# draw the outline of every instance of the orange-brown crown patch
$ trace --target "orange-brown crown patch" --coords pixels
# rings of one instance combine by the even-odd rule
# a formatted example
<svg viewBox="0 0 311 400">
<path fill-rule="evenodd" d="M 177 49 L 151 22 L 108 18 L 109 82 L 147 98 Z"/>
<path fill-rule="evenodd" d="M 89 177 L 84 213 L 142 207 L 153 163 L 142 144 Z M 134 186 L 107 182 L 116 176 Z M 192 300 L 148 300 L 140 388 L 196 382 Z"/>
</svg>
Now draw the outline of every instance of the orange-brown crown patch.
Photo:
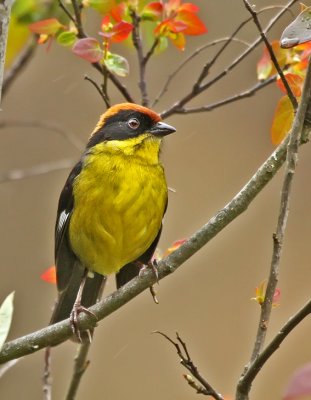
<svg viewBox="0 0 311 400">
<path fill-rule="evenodd" d="M 104 125 L 106 120 L 110 117 L 117 114 L 119 111 L 126 110 L 131 110 L 136 111 L 147 114 L 155 123 L 160 121 L 162 119 L 161 118 L 157 113 L 146 107 L 132 103 L 121 103 L 112 106 L 103 114 L 101 116 L 98 122 L 95 127 L 94 131 L 92 132 L 91 136 L 100 129 Z"/>
</svg>

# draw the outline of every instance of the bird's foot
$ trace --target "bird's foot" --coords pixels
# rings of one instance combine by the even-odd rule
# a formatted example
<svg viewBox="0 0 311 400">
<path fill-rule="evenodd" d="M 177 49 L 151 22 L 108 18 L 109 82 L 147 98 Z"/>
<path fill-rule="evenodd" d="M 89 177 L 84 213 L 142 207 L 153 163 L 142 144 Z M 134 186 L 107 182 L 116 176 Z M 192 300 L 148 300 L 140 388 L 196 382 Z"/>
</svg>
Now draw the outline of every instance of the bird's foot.
<svg viewBox="0 0 311 400">
<path fill-rule="evenodd" d="M 82 306 L 80 302 L 76 302 L 74 305 L 72 310 L 70 314 L 70 325 L 74 335 L 76 336 L 80 343 L 84 343 L 81 336 L 81 332 L 78 325 L 78 318 L 81 313 L 85 313 L 92 316 L 97 320 L 97 316 L 91 311 L 87 308 L 83 306 Z M 91 343 L 92 339 L 91 331 L 89 329 L 85 331 L 88 337 L 89 342 Z"/>
<path fill-rule="evenodd" d="M 149 260 L 148 264 L 144 264 L 140 263 L 141 268 L 139 274 L 140 277 L 147 269 L 147 268 L 151 268 L 156 278 L 156 281 L 158 285 L 159 283 L 158 264 L 156 259 L 154 259 L 150 261 Z M 157 295 L 154 285 L 149 286 L 150 292 L 155 303 L 158 304 L 159 302 L 156 295 Z"/>
</svg>

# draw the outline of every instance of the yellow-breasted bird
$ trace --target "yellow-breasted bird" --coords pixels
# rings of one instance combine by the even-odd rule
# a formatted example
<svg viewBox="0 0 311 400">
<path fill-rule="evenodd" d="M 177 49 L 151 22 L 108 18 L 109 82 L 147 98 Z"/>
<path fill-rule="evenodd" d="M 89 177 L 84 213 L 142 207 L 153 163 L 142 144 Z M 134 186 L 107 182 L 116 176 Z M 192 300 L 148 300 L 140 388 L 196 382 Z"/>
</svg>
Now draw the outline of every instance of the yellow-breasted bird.
<svg viewBox="0 0 311 400">
<path fill-rule="evenodd" d="M 96 302 L 107 274 L 116 273 L 118 288 L 138 274 L 140 264 L 149 264 L 160 236 L 162 227 L 162 219 L 167 207 L 167 186 L 163 167 L 159 160 L 159 156 L 162 138 L 171 133 L 175 132 L 175 128 L 161 121 L 160 116 L 148 108 L 130 103 L 123 103 L 111 107 L 100 118 L 89 140 L 80 160 L 71 172 L 60 195 L 55 232 L 55 257 L 59 297 L 52 316 L 52 324 L 70 317 L 76 330 L 77 315 Z"/>
</svg>

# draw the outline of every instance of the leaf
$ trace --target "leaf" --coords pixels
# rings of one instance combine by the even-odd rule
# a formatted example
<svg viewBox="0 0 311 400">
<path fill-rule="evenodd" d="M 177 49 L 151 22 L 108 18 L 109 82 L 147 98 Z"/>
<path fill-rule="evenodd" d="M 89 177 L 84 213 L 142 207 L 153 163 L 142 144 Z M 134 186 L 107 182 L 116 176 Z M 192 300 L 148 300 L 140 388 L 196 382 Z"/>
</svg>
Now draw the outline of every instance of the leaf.
<svg viewBox="0 0 311 400">
<path fill-rule="evenodd" d="M 14 296 L 14 292 L 12 292 L 5 299 L 0 307 L 0 349 L 1 349 L 6 339 L 11 325 L 14 307 L 13 304 Z"/>
<path fill-rule="evenodd" d="M 144 7 L 141 14 L 141 18 L 144 20 L 157 21 L 161 19 L 163 11 L 163 4 L 160 2 L 151 2 Z"/>
<path fill-rule="evenodd" d="M 55 266 L 51 266 L 41 274 L 40 278 L 45 281 L 49 283 L 55 284 L 57 283 L 56 274 L 56 270 Z"/>
<path fill-rule="evenodd" d="M 207 33 L 207 29 L 205 25 L 197 15 L 192 12 L 185 10 L 181 10 L 183 11 L 179 11 L 176 20 L 179 21 L 183 22 L 186 26 L 186 28 L 183 32 L 184 34 L 189 35 L 201 35 Z"/>
<path fill-rule="evenodd" d="M 83 4 L 84 7 L 90 7 L 94 9 L 101 14 L 106 14 L 110 12 L 116 5 L 116 0 L 83 0 L 82 4 Z"/>
<path fill-rule="evenodd" d="M 57 37 L 57 42 L 61 45 L 66 46 L 70 46 L 74 44 L 77 38 L 75 33 L 71 31 L 64 31 L 66 32 L 61 32 Z"/>
<path fill-rule="evenodd" d="M 92 63 L 98 62 L 102 59 L 103 55 L 103 52 L 100 46 L 100 43 L 94 38 L 85 38 L 77 40 L 72 49 L 73 53 L 82 58 Z"/>
<path fill-rule="evenodd" d="M 115 54 L 109 53 L 107 57 L 104 61 L 104 63 L 108 70 L 113 73 L 119 76 L 124 77 L 128 75 L 129 73 L 129 65 L 127 60 L 123 57 L 117 54 Z"/>
<path fill-rule="evenodd" d="M 308 7 L 303 10 L 291 24 L 286 27 L 281 36 L 280 42 L 282 48 L 290 48 L 302 43 L 304 43 L 311 40 L 311 7 Z"/>
<path fill-rule="evenodd" d="M 303 78 L 299 75 L 291 73 L 286 73 L 288 74 L 285 74 L 286 81 L 287 81 L 293 93 L 296 97 L 300 97 L 302 92 L 302 90 Z M 281 81 L 280 76 L 277 80 L 277 84 L 281 90 L 284 94 L 287 94 L 287 91 L 284 85 L 282 79 Z"/>
<path fill-rule="evenodd" d="M 273 144 L 278 145 L 285 138 L 289 131 L 291 127 L 294 117 L 294 110 L 291 102 L 288 96 L 283 96 L 279 101 L 275 112 L 272 124 L 271 131 L 271 138 Z"/>
<path fill-rule="evenodd" d="M 49 18 L 51 19 L 47 19 L 36 22 L 29 25 L 29 28 L 31 32 L 39 34 L 50 35 L 55 35 L 60 29 L 65 27 L 55 18 Z"/>
<path fill-rule="evenodd" d="M 261 58 L 257 64 L 257 76 L 258 80 L 264 80 L 273 75 L 277 72 L 274 66 L 269 53 L 268 48 L 264 47 L 263 53 Z M 287 50 L 281 48 L 278 41 L 273 41 L 271 44 L 274 53 L 281 68 L 285 66 L 287 62 L 287 58 L 288 54 Z"/>
<path fill-rule="evenodd" d="M 311 363 L 308 363 L 294 372 L 294 373 L 290 379 L 282 397 L 282 400 L 294 400 L 300 398 L 303 396 L 311 396 Z"/>
<path fill-rule="evenodd" d="M 111 38 L 111 41 L 114 42 L 120 42 L 126 39 L 132 31 L 134 27 L 132 24 L 125 21 L 121 21 L 114 25 L 112 29 L 113 35 Z"/>
</svg>

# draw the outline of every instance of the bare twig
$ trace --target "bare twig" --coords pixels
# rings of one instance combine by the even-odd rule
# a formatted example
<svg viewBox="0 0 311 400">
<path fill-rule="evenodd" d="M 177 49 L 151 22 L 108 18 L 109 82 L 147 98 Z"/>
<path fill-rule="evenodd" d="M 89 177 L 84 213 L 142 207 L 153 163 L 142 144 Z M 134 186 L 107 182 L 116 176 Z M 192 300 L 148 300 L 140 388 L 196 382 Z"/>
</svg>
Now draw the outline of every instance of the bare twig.
<svg viewBox="0 0 311 400">
<path fill-rule="evenodd" d="M 35 176 L 41 175 L 56 171 L 73 167 L 75 161 L 68 159 L 62 159 L 64 160 L 53 161 L 36 165 L 32 167 L 23 169 L 15 169 L 1 173 L 0 174 L 0 183 L 3 183 L 18 180 L 29 178 Z"/>
<path fill-rule="evenodd" d="M 162 118 L 166 118 L 171 115 L 181 111 L 187 103 L 203 92 L 209 88 L 230 72 L 233 69 L 249 55 L 262 41 L 262 37 L 259 37 L 242 53 L 230 64 L 223 70 L 213 78 L 209 81 L 204 84 L 198 85 L 194 84 L 191 91 L 162 113 Z M 284 8 L 277 14 L 270 21 L 266 28 L 263 32 L 266 34 L 289 8 L 298 1 L 296 0 L 290 0 Z"/>
<path fill-rule="evenodd" d="M 162 97 L 167 90 L 171 82 L 184 67 L 197 56 L 205 50 L 216 45 L 220 43 L 232 41 L 244 44 L 244 45 L 249 46 L 249 43 L 246 42 L 242 40 L 235 38 L 227 37 L 223 37 L 225 38 L 220 38 L 213 41 L 205 44 L 198 48 L 191 54 L 180 63 L 178 67 L 169 74 L 168 77 L 159 93 L 153 102 L 152 106 L 156 105 Z"/>
<path fill-rule="evenodd" d="M 34 128 L 48 130 L 58 133 L 72 145 L 80 151 L 84 148 L 84 143 L 81 141 L 74 135 L 57 125 L 46 121 L 32 120 L 18 120 L 9 119 L 0 121 L 0 129 L 3 128 L 21 127 L 22 128 Z"/>
<path fill-rule="evenodd" d="M 216 400 L 224 400 L 223 396 L 216 391 L 208 382 L 202 375 L 199 371 L 197 367 L 192 360 L 188 351 L 186 343 L 182 340 L 178 333 L 176 333 L 177 341 L 179 342 L 174 342 L 170 337 L 163 333 L 159 331 L 154 331 L 165 338 L 171 343 L 173 344 L 180 359 L 180 363 L 190 372 L 192 376 L 186 375 L 184 376 L 186 380 L 191 387 L 195 388 L 198 394 L 202 394 L 210 396 Z M 198 385 L 192 377 L 193 377 L 202 385 Z"/>
<path fill-rule="evenodd" d="M 46 347 L 44 354 L 44 364 L 43 385 L 43 395 L 44 400 L 51 400 L 52 398 L 51 376 L 51 349 L 50 347 Z"/>
<path fill-rule="evenodd" d="M 10 16 L 11 12 L 11 8 L 14 0 L 0 0 L 0 105 L 1 103 L 1 98 L 3 82 L 4 72 L 4 68 L 6 51 L 8 32 Z"/>
<path fill-rule="evenodd" d="M 141 101 L 143 106 L 148 106 L 149 102 L 148 98 L 146 82 L 145 75 L 145 69 L 146 65 L 145 58 L 143 53 L 142 42 L 140 35 L 140 18 L 134 10 L 131 11 L 131 16 L 133 24 L 132 36 L 132 40 L 137 53 L 138 58 L 139 76 L 139 86 L 141 93 L 141 97 L 142 97 Z"/>
<path fill-rule="evenodd" d="M 187 114 L 204 112 L 208 112 L 220 107 L 242 99 L 250 97 L 273 82 L 275 82 L 277 78 L 277 75 L 273 75 L 275 76 L 270 77 L 264 81 L 259 82 L 250 88 L 238 94 L 228 97 L 224 99 L 211 104 L 205 105 L 199 107 L 187 108 L 183 108 L 182 110 L 175 112 L 178 114 Z"/>
<path fill-rule="evenodd" d="M 81 18 L 81 7 L 76 0 L 71 0 L 75 16 L 74 17 L 74 22 L 78 32 L 78 37 L 81 38 L 87 38 L 87 36 L 84 30 Z M 125 86 L 121 83 L 119 79 L 109 71 L 107 71 L 107 75 L 108 77 L 113 83 L 119 91 L 128 102 L 135 102 L 133 98 Z M 92 65 L 102 76 L 103 74 L 103 69 L 101 65 L 102 64 L 96 63 L 92 63 Z"/>
<path fill-rule="evenodd" d="M 62 0 L 58 0 L 58 3 L 60 7 L 65 13 L 71 21 L 75 24 L 76 22 L 75 18 L 72 15 L 67 8 L 63 3 Z"/>
<path fill-rule="evenodd" d="M 237 393 L 236 398 L 237 400 L 246 398 L 244 397 L 245 388 L 251 387 L 252 383 L 261 369 L 264 365 L 280 346 L 286 338 L 305 318 L 311 314 L 311 298 L 295 315 L 291 317 L 285 325 L 281 328 L 277 334 L 266 347 L 250 365 L 247 370 L 240 379 L 237 389 Z"/>
<path fill-rule="evenodd" d="M 159 42 L 159 38 L 157 37 L 156 37 L 151 47 L 144 57 L 143 62 L 144 66 L 145 64 L 145 67 L 148 62 L 150 58 L 153 54 Z"/>
<path fill-rule="evenodd" d="M 110 104 L 109 100 L 104 93 L 97 83 L 91 78 L 86 75 L 85 74 L 84 79 L 90 82 L 96 89 L 102 98 L 105 103 L 107 108 L 111 107 L 110 106 Z"/>
<path fill-rule="evenodd" d="M 250 366 L 257 359 L 264 345 L 267 330 L 271 314 L 273 298 L 278 280 L 280 262 L 285 232 L 288 218 L 290 197 L 293 180 L 298 159 L 298 150 L 303 127 L 305 120 L 307 110 L 311 95 L 311 65 L 309 60 L 308 70 L 307 70 L 303 92 L 296 116 L 293 125 L 289 141 L 287 152 L 286 169 L 281 195 L 279 212 L 276 232 L 273 236 L 273 253 L 272 257 L 269 277 L 264 301 L 261 307 L 261 311 L 256 338 L 250 361 Z M 247 400 L 249 392 L 251 388 L 251 381 L 247 381 L 247 384 L 239 385 L 238 400 Z"/>
<path fill-rule="evenodd" d="M 28 45 L 23 49 L 16 59 L 13 64 L 5 73 L 3 82 L 2 95 L 4 96 L 13 82 L 15 78 L 26 66 L 32 57 L 36 49 L 37 45 L 36 41 L 32 38 Z"/>
<path fill-rule="evenodd" d="M 259 21 L 257 13 L 254 9 L 250 4 L 248 0 L 243 0 L 244 3 L 247 10 L 248 10 L 252 17 L 256 26 L 257 27 L 261 37 L 265 44 L 269 53 L 271 59 L 279 75 L 286 90 L 288 96 L 293 106 L 294 110 L 296 110 L 298 105 L 298 104 L 297 100 L 292 91 L 287 81 L 276 57 L 274 53 L 273 49 L 264 32 Z"/>
<path fill-rule="evenodd" d="M 86 370 L 89 364 L 89 362 L 87 359 L 88 352 L 90 348 L 90 344 L 88 341 L 87 343 L 83 343 L 78 346 L 78 350 L 74 360 L 74 368 L 72 378 L 70 384 L 69 389 L 66 396 L 66 400 L 74 400 L 76 396 L 77 392 L 82 376 Z"/>
<path fill-rule="evenodd" d="M 158 278 L 162 279 L 166 276 L 172 273 L 194 254 L 205 245 L 236 218 L 247 209 L 254 199 L 274 176 L 285 162 L 286 154 L 289 138 L 286 138 L 256 172 L 250 180 L 232 200 L 203 226 L 198 230 L 181 246 L 167 257 L 158 263 Z M 63 321 L 7 343 L 3 347 L 0 353 L 0 364 L 5 362 L 37 351 L 47 346 L 53 346 L 62 342 L 71 337 L 72 332 L 69 319 Z M 115 292 L 109 295 L 90 309 L 96 316 L 98 321 L 103 319 L 122 306 L 156 282 L 156 278 L 154 272 L 148 270 L 142 276 L 135 278 Z M 94 318 L 85 314 L 81 314 L 79 321 L 80 330 L 94 328 Z M 309 126 L 304 129 L 310 129 Z"/>
</svg>

